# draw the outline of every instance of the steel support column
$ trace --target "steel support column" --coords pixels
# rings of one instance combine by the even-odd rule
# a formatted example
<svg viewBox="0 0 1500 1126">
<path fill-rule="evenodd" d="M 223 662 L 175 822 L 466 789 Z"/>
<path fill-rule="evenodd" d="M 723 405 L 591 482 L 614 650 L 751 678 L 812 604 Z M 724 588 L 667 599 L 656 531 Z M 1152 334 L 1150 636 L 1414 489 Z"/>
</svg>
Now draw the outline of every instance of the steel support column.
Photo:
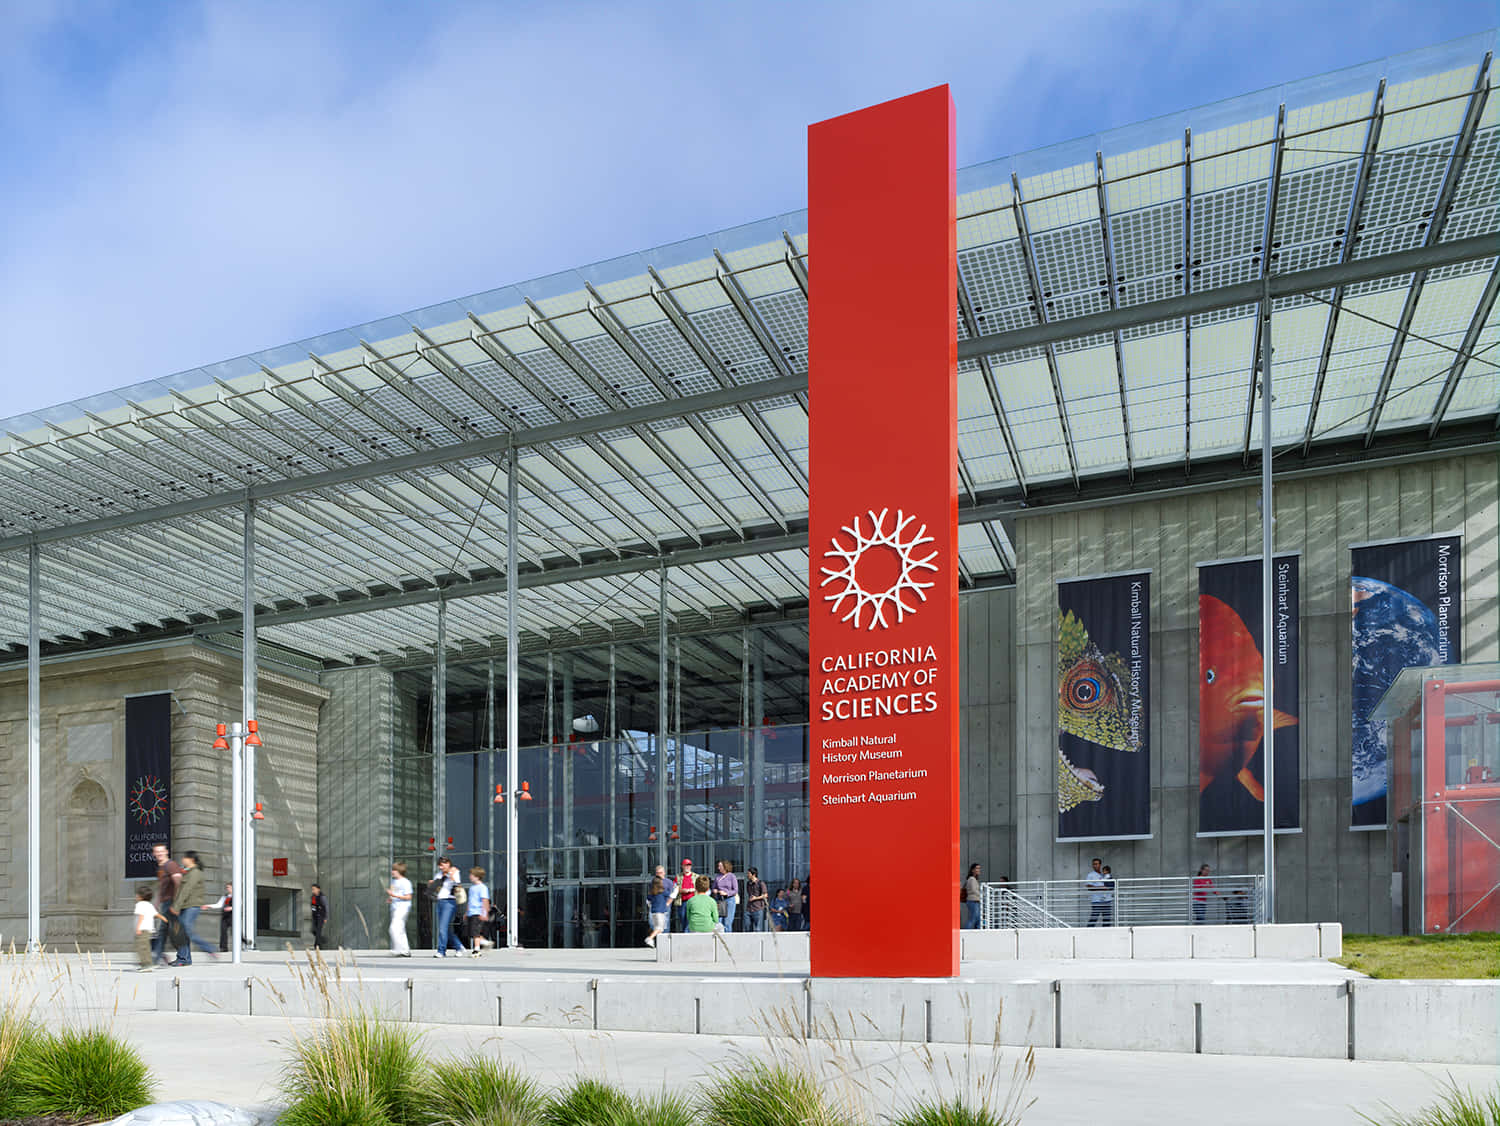
<svg viewBox="0 0 1500 1126">
<path fill-rule="evenodd" d="M 507 455 L 507 530 L 506 559 L 507 581 L 506 616 L 506 786 L 511 796 L 506 805 L 507 892 L 506 896 L 507 948 L 519 947 L 519 888 L 520 878 L 518 824 L 519 752 L 519 635 L 517 611 L 518 527 L 518 451 L 512 446 Z"/>
<path fill-rule="evenodd" d="M 28 649 L 27 672 L 27 921 L 28 949 L 39 950 L 42 943 L 40 905 L 41 883 L 41 808 L 40 793 L 42 782 L 40 758 L 41 707 L 40 694 L 40 578 L 39 543 L 33 538 L 28 549 Z"/>
<path fill-rule="evenodd" d="M 664 563 L 659 570 L 658 611 L 658 674 L 657 713 L 655 813 L 658 832 L 657 864 L 667 865 L 667 852 L 666 843 L 670 834 L 668 823 L 667 787 L 671 764 L 667 748 L 669 715 L 668 594 L 668 572 Z"/>
<path fill-rule="evenodd" d="M 239 815 L 244 819 L 243 883 L 236 883 L 237 904 L 248 907 L 249 915 L 242 929 L 250 948 L 255 949 L 258 928 L 257 841 L 256 825 L 249 815 L 256 805 L 258 750 L 248 740 L 249 722 L 257 717 L 257 630 L 255 620 L 255 501 L 247 496 L 243 509 L 242 578 L 242 731 L 247 734 L 243 748 L 244 806 Z M 235 913 L 237 918 L 243 915 L 238 908 Z"/>
<path fill-rule="evenodd" d="M 1261 477 L 1262 585 L 1263 737 L 1262 752 L 1264 791 L 1263 806 L 1263 837 L 1267 908 L 1266 922 L 1275 923 L 1275 863 L 1274 859 L 1275 819 L 1275 704 L 1274 588 L 1273 450 L 1272 431 L 1272 304 L 1268 286 L 1261 307 L 1261 362 L 1262 458 Z"/>
<path fill-rule="evenodd" d="M 486 781 L 484 791 L 487 814 L 487 824 L 484 850 L 487 854 L 486 867 L 491 882 L 492 904 L 496 898 L 494 894 L 494 883 L 499 877 L 500 866 L 495 859 L 495 777 L 496 735 L 495 662 L 491 656 L 486 662 L 486 737 L 485 741 Z"/>
<path fill-rule="evenodd" d="M 434 836 L 433 847 L 437 856 L 446 855 L 446 700 L 447 678 L 446 647 L 447 601 L 439 599 L 437 606 L 437 624 L 430 713 L 432 725 L 432 788 Z M 434 950 L 441 955 L 446 946 L 446 936 L 438 934 L 435 924 L 433 930 Z"/>
</svg>

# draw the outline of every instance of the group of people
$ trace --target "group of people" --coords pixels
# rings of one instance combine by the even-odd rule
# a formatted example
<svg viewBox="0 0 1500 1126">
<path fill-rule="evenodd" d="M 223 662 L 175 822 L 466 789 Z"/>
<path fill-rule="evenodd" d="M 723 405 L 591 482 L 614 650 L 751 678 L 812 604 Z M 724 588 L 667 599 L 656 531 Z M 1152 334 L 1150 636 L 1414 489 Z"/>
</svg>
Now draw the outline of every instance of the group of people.
<svg viewBox="0 0 1500 1126">
<path fill-rule="evenodd" d="M 486 932 L 496 921 L 496 912 L 486 880 L 486 869 L 476 866 L 468 869 L 467 878 L 447 856 L 438 858 L 436 874 L 424 885 L 424 893 L 433 901 L 434 957 L 464 956 L 478 957 L 484 948 L 493 946 L 494 942 Z M 407 933 L 407 922 L 414 898 L 414 887 L 407 874 L 407 864 L 399 861 L 392 866 L 390 883 L 386 890 L 390 911 L 389 933 L 391 953 L 397 957 L 411 957 Z"/>
<path fill-rule="evenodd" d="M 156 882 L 138 885 L 134 910 L 134 937 L 139 969 L 148 972 L 159 964 L 174 967 L 191 965 L 194 946 L 215 959 L 220 951 L 228 950 L 228 933 L 233 917 L 233 887 L 229 884 L 217 902 L 207 905 L 204 873 L 198 853 L 188 849 L 175 861 L 165 844 L 157 844 L 152 848 L 157 867 Z M 197 918 L 204 909 L 221 911 L 220 942 L 218 951 L 196 934 Z M 175 952 L 171 959 L 167 955 L 169 945 Z"/>
<path fill-rule="evenodd" d="M 706 933 L 734 931 L 737 917 L 744 932 L 805 931 L 810 925 L 810 900 L 807 883 L 795 878 L 772 894 L 755 867 L 749 867 L 742 884 L 730 860 L 716 860 L 714 877 L 694 872 L 692 859 L 684 858 L 676 877 L 668 877 L 664 866 L 657 865 L 647 892 L 647 908 L 650 931 L 645 940 L 646 946 L 655 946 L 656 938 L 670 929 L 679 933 Z"/>
</svg>

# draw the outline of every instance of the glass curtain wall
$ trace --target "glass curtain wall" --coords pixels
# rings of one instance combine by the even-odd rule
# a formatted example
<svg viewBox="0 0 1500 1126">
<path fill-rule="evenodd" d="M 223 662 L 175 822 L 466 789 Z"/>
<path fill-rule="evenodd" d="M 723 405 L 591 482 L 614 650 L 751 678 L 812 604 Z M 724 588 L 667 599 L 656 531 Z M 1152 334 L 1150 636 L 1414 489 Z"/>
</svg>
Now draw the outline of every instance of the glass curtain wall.
<svg viewBox="0 0 1500 1126">
<path fill-rule="evenodd" d="M 756 865 L 772 890 L 808 873 L 806 623 L 780 623 L 741 631 L 668 638 L 667 732 L 658 734 L 659 652 L 652 640 L 526 655 L 520 663 L 520 795 L 504 794 L 518 809 L 521 945 L 571 948 L 640 945 L 647 932 L 645 892 L 658 856 L 674 871 L 684 856 L 709 875 L 716 860 L 728 860 L 743 881 L 747 865 Z M 463 871 L 480 866 L 503 917 L 506 873 L 505 806 L 495 804 L 496 784 L 505 782 L 504 660 L 496 658 L 491 696 L 488 661 L 448 663 L 445 704 L 445 822 L 440 835 L 432 825 L 434 679 L 431 668 L 404 669 L 399 680 L 402 705 L 411 718 L 400 730 L 397 754 L 399 848 L 415 884 L 433 876 L 436 854 L 447 854 Z M 415 938 L 428 948 L 433 943 L 430 901 L 419 897 Z M 658 787 L 665 788 L 667 817 L 658 824 Z M 664 739 L 665 768 L 658 778 L 658 739 Z M 491 929 L 494 940 L 503 942 L 503 922 Z"/>
</svg>

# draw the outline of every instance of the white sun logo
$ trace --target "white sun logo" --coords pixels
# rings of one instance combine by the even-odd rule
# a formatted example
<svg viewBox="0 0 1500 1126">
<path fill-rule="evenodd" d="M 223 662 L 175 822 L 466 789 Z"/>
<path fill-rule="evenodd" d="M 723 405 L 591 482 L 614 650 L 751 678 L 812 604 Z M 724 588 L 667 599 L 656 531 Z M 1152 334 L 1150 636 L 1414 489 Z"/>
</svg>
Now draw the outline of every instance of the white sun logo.
<svg viewBox="0 0 1500 1126">
<path fill-rule="evenodd" d="M 867 537 L 861 530 L 861 516 L 831 539 L 832 548 L 823 555 L 841 562 L 841 566 L 820 568 L 825 577 L 819 585 L 842 584 L 824 598 L 842 621 L 851 621 L 856 629 L 863 627 L 866 607 L 870 611 L 867 629 L 900 623 L 907 614 L 915 613 L 918 604 L 906 602 L 908 594 L 925 603 L 925 591 L 936 584 L 932 581 L 921 581 L 913 575 L 919 572 L 937 572 L 936 549 L 918 559 L 917 549 L 934 541 L 924 524 L 903 538 L 917 517 L 904 515 L 898 508 L 889 532 L 885 528 L 890 510 L 868 511 L 872 529 Z M 862 586 L 856 573 L 861 561 L 872 547 L 889 549 L 899 560 L 899 574 L 886 589 L 871 591 Z M 852 546 L 845 547 L 840 541 L 844 535 L 852 538 Z M 894 611 L 894 622 L 887 619 L 887 609 Z M 853 602 L 846 611 L 845 602 Z"/>
</svg>

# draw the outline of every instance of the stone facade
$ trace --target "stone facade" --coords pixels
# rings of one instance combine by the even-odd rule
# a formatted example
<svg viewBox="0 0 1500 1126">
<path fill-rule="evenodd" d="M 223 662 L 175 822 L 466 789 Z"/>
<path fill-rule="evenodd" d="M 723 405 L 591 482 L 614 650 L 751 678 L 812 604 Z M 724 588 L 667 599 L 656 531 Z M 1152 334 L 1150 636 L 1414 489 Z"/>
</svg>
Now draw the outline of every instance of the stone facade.
<svg viewBox="0 0 1500 1126">
<path fill-rule="evenodd" d="M 209 890 L 216 897 L 228 877 L 230 776 L 228 754 L 212 750 L 216 723 L 240 714 L 241 662 L 236 656 L 188 640 L 156 647 L 47 662 L 42 666 L 41 899 L 44 942 L 52 945 L 128 950 L 136 880 L 124 877 L 125 794 L 125 698 L 132 695 L 172 692 L 172 851 L 197 850 L 203 858 Z M 262 667 L 258 679 L 259 724 L 265 741 L 258 763 L 258 795 L 266 816 L 257 831 L 258 885 L 293 892 L 305 918 L 306 885 L 316 878 L 317 767 L 316 742 L 319 710 L 328 693 L 309 679 Z M 11 781 L 0 792 L 0 941 L 26 941 L 27 690 L 25 664 L 0 671 L 0 774 Z M 271 876 L 273 858 L 287 859 L 287 876 Z M 201 930 L 216 933 L 218 921 L 204 917 Z"/>
</svg>

